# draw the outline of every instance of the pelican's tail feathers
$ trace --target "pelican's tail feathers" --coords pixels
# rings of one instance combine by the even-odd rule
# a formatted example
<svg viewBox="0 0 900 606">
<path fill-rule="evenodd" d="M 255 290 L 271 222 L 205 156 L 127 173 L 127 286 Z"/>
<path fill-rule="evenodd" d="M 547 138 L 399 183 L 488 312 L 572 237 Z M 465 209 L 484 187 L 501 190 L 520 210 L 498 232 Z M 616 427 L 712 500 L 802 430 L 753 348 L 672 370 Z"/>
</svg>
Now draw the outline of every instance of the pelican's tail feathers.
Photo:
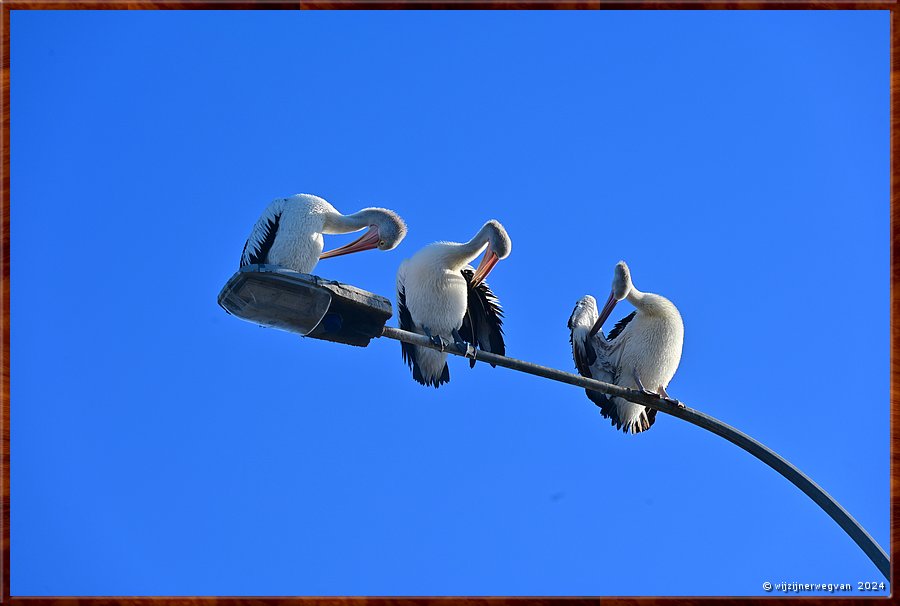
<svg viewBox="0 0 900 606">
<path fill-rule="evenodd" d="M 655 421 L 657 411 L 638 404 L 633 403 L 618 397 L 609 397 L 603 394 L 586 390 L 589 398 L 600 408 L 600 412 L 603 417 L 610 419 L 612 425 L 626 433 L 635 434 L 648 430 Z"/>
<path fill-rule="evenodd" d="M 436 388 L 450 381 L 449 369 L 446 362 L 448 354 L 435 351 L 430 349 L 416 347 L 416 353 L 412 367 L 414 380 L 425 386 L 432 386 Z"/>
</svg>

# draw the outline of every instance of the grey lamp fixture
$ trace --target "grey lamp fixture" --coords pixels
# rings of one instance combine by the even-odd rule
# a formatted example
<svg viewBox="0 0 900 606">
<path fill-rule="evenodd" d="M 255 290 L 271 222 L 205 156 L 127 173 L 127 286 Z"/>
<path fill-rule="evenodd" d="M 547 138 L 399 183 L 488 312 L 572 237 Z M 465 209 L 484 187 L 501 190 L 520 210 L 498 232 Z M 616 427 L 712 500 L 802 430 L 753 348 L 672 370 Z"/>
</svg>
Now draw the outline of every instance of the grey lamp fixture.
<svg viewBox="0 0 900 606">
<path fill-rule="evenodd" d="M 229 313 L 248 322 L 291 332 L 312 338 L 365 347 L 371 339 L 382 335 L 385 324 L 392 314 L 392 306 L 388 299 L 352 286 L 272 265 L 249 265 L 242 268 L 230 278 L 218 296 L 218 303 Z"/>
</svg>

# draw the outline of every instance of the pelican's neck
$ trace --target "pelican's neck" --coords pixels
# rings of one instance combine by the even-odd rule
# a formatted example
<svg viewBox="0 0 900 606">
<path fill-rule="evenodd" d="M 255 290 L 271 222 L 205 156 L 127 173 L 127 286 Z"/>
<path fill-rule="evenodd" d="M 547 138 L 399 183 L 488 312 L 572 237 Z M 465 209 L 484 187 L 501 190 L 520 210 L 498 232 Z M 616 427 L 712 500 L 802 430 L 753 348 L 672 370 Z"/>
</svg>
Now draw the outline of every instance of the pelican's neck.
<svg viewBox="0 0 900 606">
<path fill-rule="evenodd" d="M 637 309 L 641 309 L 646 299 L 646 293 L 639 290 L 631 283 L 631 287 L 628 289 L 628 293 L 624 299 L 630 303 Z"/>
<path fill-rule="evenodd" d="M 358 231 L 376 223 L 375 213 L 373 209 L 364 209 L 355 213 L 348 215 L 343 215 L 335 210 L 331 212 L 326 213 L 324 222 L 323 233 L 330 234 L 343 234 Z"/>
<path fill-rule="evenodd" d="M 661 295 L 639 291 L 633 285 L 625 299 L 630 303 L 641 313 L 651 315 L 665 315 L 670 309 L 674 307 L 670 301 Z"/>
<path fill-rule="evenodd" d="M 453 245 L 449 247 L 443 256 L 448 266 L 451 271 L 460 271 L 465 265 L 470 263 L 481 254 L 489 243 L 489 227 L 486 225 L 480 229 L 472 239 L 465 243 Z"/>
</svg>

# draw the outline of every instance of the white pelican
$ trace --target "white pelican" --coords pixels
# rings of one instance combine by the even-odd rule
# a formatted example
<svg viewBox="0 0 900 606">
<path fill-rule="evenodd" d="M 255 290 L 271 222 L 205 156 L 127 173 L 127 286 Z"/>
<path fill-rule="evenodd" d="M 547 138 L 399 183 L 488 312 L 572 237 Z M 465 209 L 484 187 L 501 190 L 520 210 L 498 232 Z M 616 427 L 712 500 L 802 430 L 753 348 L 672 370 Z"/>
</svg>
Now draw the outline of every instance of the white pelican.
<svg viewBox="0 0 900 606">
<path fill-rule="evenodd" d="M 498 301 L 484 280 L 498 262 L 508 256 L 511 250 L 511 241 L 502 225 L 497 220 L 489 220 L 467 243 L 437 242 L 426 246 L 401 264 L 397 276 L 399 325 L 401 329 L 426 335 L 442 347 L 449 345 L 441 336 L 451 337 L 459 351 L 468 351 L 464 341 L 489 352 L 505 355 L 505 347 L 502 331 L 502 311 Z M 450 380 L 446 353 L 402 343 L 402 357 L 412 370 L 413 378 L 423 385 L 431 385 L 436 388 Z M 485 255 L 476 271 L 468 264 L 483 251 Z M 476 362 L 472 358 L 470 367 Z"/>
<path fill-rule="evenodd" d="M 678 366 L 682 351 L 684 329 L 682 319 L 676 307 L 668 299 L 656 294 L 641 292 L 634 287 L 628 266 L 623 260 L 615 266 L 611 295 L 598 316 L 596 300 L 588 294 L 579 300 L 569 320 L 573 353 L 576 367 L 581 375 L 624 387 L 633 388 L 669 399 L 666 389 Z M 599 406 L 603 417 L 611 419 L 612 424 L 627 433 L 637 433 L 647 430 L 654 423 L 656 411 L 620 398 L 586 390 L 588 397 Z M 618 322 L 606 338 L 600 329 L 618 301 L 625 299 L 637 309 Z"/>
<path fill-rule="evenodd" d="M 342 215 L 329 203 L 318 196 L 307 194 L 297 194 L 289 197 L 277 199 L 270 203 L 255 225 L 243 249 L 240 266 L 268 263 L 281 266 L 303 273 L 311 273 L 318 260 L 371 249 L 390 250 L 396 247 L 406 235 L 406 225 L 400 217 L 391 210 L 380 208 L 366 208 L 350 215 Z M 323 234 L 342 234 L 358 231 L 367 227 L 368 231 L 355 241 L 342 247 L 323 253 Z"/>
</svg>

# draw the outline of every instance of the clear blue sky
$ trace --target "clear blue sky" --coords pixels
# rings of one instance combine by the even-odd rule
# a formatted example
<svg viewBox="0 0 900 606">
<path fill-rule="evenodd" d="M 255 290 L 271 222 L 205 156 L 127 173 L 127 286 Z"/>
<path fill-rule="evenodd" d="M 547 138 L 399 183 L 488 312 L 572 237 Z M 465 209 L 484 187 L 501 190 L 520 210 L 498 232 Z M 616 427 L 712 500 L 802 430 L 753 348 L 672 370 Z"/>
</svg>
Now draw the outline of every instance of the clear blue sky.
<svg viewBox="0 0 900 606">
<path fill-rule="evenodd" d="M 790 460 L 832 494 L 886 549 L 889 545 L 889 127 L 888 12 L 63 12 L 12 12 L 12 385 L 12 595 L 487 595 L 757 595 L 764 583 L 881 581 L 878 571 L 831 519 L 786 480 L 729 442 L 666 415 L 648 433 L 634 437 L 615 432 L 579 389 L 500 369 L 451 360 L 452 383 L 436 391 L 414 384 L 394 341 L 374 341 L 366 350 L 311 340 L 238 321 L 216 306 L 216 294 L 235 270 L 250 227 L 271 198 L 302 192 L 320 194 L 345 213 L 376 204 L 397 210 L 411 229 L 399 249 L 323 260 L 316 273 L 393 297 L 399 262 L 434 239 L 467 240 L 488 217 L 504 222 L 515 246 L 489 279 L 505 307 L 508 353 L 517 357 L 573 371 L 566 322 L 578 296 L 607 296 L 614 262 L 627 259 L 638 288 L 666 295 L 680 308 L 686 328 L 683 359 L 669 390 L 673 396 L 748 433 Z"/>
</svg>

